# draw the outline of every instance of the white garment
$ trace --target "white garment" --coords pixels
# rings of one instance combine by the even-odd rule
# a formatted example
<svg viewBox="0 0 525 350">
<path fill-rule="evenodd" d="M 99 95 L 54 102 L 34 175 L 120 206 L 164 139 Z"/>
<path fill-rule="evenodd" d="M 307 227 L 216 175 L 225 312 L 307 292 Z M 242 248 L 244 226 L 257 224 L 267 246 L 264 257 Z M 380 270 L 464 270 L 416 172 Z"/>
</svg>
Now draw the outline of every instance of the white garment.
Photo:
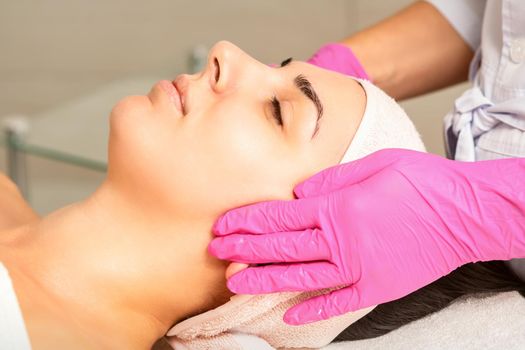
<svg viewBox="0 0 525 350">
<path fill-rule="evenodd" d="M 469 161 L 509 157 L 525 157 L 525 0 L 428 0 L 445 16 L 476 53 L 471 66 L 470 76 L 473 86 L 456 100 L 454 108 L 447 116 L 445 121 L 448 154 L 455 159 Z"/>
<path fill-rule="evenodd" d="M 19 350 L 30 350 L 31 346 L 17 298 L 7 270 L 0 261 L 0 349 Z"/>
<path fill-rule="evenodd" d="M 470 68 L 469 78 L 474 85 L 455 101 L 454 109 L 445 117 L 445 134 L 447 155 L 457 160 L 470 161 L 514 157 L 525 157 L 525 0 L 427 0 L 435 6 L 449 21 L 457 31 L 476 52 Z M 514 259 L 507 264 L 525 281 L 525 259 Z"/>
<path fill-rule="evenodd" d="M 177 350 L 198 350 L 203 349 L 226 350 L 265 350 L 277 348 L 318 348 L 327 345 L 343 330 L 373 309 L 372 307 L 348 313 L 326 320 L 300 326 L 291 326 L 284 323 L 283 317 L 286 310 L 302 301 L 326 291 L 326 290 L 311 292 L 276 293 L 264 295 L 234 295 L 228 303 L 217 308 L 183 321 L 168 331 L 169 342 Z M 357 159 L 384 148 L 403 148 L 424 151 L 424 146 L 418 133 L 407 115 L 395 101 L 370 82 L 361 80 L 367 99 L 364 113 L 356 134 L 340 162 L 346 162 Z"/>
<path fill-rule="evenodd" d="M 479 47 L 481 39 L 481 26 L 486 0 L 428 0 L 426 1 L 432 4 L 441 12 L 460 35 L 474 51 Z"/>
</svg>

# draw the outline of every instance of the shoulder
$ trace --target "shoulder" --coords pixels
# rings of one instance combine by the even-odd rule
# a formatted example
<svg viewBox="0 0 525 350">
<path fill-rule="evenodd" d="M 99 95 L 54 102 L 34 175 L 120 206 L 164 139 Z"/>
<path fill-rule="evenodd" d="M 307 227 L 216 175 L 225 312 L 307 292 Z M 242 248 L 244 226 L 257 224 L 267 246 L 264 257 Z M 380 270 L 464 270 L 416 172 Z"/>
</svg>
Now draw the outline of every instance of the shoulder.
<svg viewBox="0 0 525 350">
<path fill-rule="evenodd" d="M 38 215 L 34 212 L 27 202 L 23 197 L 15 184 L 4 174 L 0 172 L 0 231 L 6 230 L 18 226 L 25 224 L 34 220 L 38 219 Z"/>
</svg>

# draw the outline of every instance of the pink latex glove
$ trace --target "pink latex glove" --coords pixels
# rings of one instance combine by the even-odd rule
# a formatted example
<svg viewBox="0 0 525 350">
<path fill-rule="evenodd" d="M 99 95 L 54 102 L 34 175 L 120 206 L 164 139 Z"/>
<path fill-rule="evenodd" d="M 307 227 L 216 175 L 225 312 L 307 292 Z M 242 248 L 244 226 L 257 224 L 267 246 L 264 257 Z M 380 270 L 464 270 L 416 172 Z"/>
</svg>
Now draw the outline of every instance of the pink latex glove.
<svg viewBox="0 0 525 350">
<path fill-rule="evenodd" d="M 208 250 L 218 258 L 248 264 L 279 263 L 245 269 L 228 278 L 228 286 L 231 291 L 242 294 L 254 294 L 284 291 L 305 291 L 345 285 L 347 287 L 308 300 L 288 310 L 284 317 L 285 322 L 292 324 L 308 323 L 400 298 L 449 273 L 460 265 L 470 262 L 525 257 L 525 159 L 505 159 L 475 162 L 452 161 L 435 155 L 400 149 L 380 150 L 362 159 L 330 168 L 315 175 L 295 188 L 297 200 L 264 202 L 232 210 L 217 220 L 213 230 L 218 237 L 211 242 Z"/>
<path fill-rule="evenodd" d="M 347 75 L 368 80 L 370 80 L 367 74 L 357 58 L 349 47 L 338 43 L 330 43 L 321 47 L 307 62 L 316 66 Z"/>
</svg>

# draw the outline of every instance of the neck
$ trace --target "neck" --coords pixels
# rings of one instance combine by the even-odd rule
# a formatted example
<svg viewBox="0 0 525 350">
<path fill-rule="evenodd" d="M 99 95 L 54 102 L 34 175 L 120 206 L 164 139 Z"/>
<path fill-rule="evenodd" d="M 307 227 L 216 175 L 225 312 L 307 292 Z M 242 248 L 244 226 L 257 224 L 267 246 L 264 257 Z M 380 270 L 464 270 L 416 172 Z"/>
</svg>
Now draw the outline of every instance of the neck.
<svg viewBox="0 0 525 350">
<path fill-rule="evenodd" d="M 206 247 L 211 237 L 210 228 L 214 218 L 187 219 L 157 207 L 152 203 L 139 202 L 125 196 L 106 182 L 97 192 L 85 201 L 68 206 L 29 226 L 10 235 L 13 239 L 6 244 L 5 261 L 12 275 L 35 285 L 46 305 L 51 305 L 58 314 L 99 348 L 117 346 L 126 348 L 149 349 L 156 339 L 164 335 L 172 324 L 210 305 L 205 304 L 210 289 L 223 281 L 224 265 L 212 259 L 207 253 Z M 25 294 L 17 289 L 17 295 Z M 19 300 L 23 309 L 24 300 Z"/>
</svg>

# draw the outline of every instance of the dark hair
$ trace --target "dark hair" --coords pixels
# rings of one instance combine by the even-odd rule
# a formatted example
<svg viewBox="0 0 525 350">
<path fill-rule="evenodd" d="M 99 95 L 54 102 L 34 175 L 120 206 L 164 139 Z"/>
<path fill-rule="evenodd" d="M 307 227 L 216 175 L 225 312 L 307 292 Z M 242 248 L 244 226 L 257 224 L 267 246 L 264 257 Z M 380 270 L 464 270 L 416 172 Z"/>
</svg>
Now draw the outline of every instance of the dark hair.
<svg viewBox="0 0 525 350">
<path fill-rule="evenodd" d="M 402 298 L 386 303 L 378 305 L 368 314 L 351 325 L 338 335 L 334 341 L 343 341 L 364 339 L 377 337 L 385 334 L 413 321 L 440 310 L 446 307 L 460 297 L 472 294 L 517 291 L 525 298 L 525 282 L 521 280 L 501 261 L 491 261 L 467 264 L 455 270 L 449 274 L 418 290 Z"/>
</svg>

